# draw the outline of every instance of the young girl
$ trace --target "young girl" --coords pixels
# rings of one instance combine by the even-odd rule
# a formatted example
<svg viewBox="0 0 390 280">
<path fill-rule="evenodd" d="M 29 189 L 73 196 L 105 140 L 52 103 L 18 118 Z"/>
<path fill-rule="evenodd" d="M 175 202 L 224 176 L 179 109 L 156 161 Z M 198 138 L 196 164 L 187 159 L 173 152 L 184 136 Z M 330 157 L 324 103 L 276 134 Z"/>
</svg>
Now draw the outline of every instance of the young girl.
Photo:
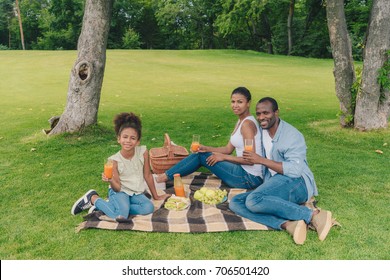
<svg viewBox="0 0 390 280">
<path fill-rule="evenodd" d="M 114 119 L 115 130 L 117 137 L 117 141 L 121 146 L 121 150 L 109 158 L 113 161 L 113 175 L 111 179 L 107 178 L 102 172 L 102 181 L 110 183 L 108 194 L 109 201 L 100 198 L 95 190 L 90 190 L 74 203 L 70 213 L 75 215 L 94 206 L 111 218 L 116 219 L 128 218 L 129 215 L 146 215 L 154 212 L 154 207 L 152 203 L 144 194 L 147 184 L 154 200 L 161 200 L 167 198 L 167 194 L 160 196 L 157 193 L 150 167 L 148 152 L 145 146 L 139 146 L 141 135 L 141 122 L 140 118 L 132 113 L 120 113 Z"/>
</svg>

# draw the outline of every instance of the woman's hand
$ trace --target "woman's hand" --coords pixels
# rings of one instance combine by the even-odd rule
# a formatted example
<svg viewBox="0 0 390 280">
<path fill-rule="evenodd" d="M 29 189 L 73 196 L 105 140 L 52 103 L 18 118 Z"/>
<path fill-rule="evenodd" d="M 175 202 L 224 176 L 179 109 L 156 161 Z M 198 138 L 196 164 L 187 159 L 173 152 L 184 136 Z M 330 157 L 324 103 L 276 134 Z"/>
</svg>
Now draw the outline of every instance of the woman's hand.
<svg viewBox="0 0 390 280">
<path fill-rule="evenodd" d="M 200 153 L 204 152 L 202 153 L 207 152 L 208 152 L 208 148 L 207 150 L 208 147 L 203 145 L 199 145 L 198 151 L 196 152 L 202 152 Z"/>
<path fill-rule="evenodd" d="M 224 160 L 224 154 L 218 153 L 214 153 L 206 159 L 206 163 L 210 166 L 212 166 L 216 164 L 216 163 Z"/>
</svg>

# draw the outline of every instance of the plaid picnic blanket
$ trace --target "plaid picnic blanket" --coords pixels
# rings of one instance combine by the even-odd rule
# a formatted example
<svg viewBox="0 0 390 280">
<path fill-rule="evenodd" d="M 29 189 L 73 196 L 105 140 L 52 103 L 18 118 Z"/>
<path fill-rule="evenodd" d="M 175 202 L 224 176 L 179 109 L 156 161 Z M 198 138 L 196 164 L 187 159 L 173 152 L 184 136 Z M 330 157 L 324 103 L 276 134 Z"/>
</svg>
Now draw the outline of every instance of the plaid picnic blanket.
<svg viewBox="0 0 390 280">
<path fill-rule="evenodd" d="M 171 211 L 164 208 L 165 201 L 159 201 L 151 200 L 154 204 L 155 210 L 152 214 L 132 216 L 119 222 L 108 217 L 101 211 L 94 212 L 85 216 L 83 222 L 75 229 L 78 232 L 83 229 L 88 229 L 92 228 L 114 230 L 129 230 L 153 232 L 176 232 L 191 233 L 214 232 L 230 231 L 249 230 L 268 230 L 269 228 L 263 225 L 239 216 L 230 210 L 228 206 L 229 201 L 236 195 L 246 191 L 245 189 L 233 189 L 229 188 L 218 178 L 211 174 L 196 172 L 188 176 L 182 178 L 184 184 L 189 184 L 191 192 L 190 196 L 191 202 L 190 208 L 180 211 Z M 227 201 L 218 205 L 208 205 L 193 199 L 194 192 L 203 186 L 214 188 L 226 189 L 228 193 L 228 197 Z M 167 190 L 162 190 L 158 189 L 159 194 L 164 192 L 174 194 L 173 188 L 171 183 L 167 183 Z"/>
</svg>

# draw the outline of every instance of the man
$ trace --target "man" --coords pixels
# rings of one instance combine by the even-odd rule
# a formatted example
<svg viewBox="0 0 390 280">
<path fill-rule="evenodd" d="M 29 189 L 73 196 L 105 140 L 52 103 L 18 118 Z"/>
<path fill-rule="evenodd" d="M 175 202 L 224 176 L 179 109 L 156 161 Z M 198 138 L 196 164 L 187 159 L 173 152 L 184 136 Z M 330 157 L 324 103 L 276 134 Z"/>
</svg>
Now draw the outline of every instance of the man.
<svg viewBox="0 0 390 280">
<path fill-rule="evenodd" d="M 311 224 L 316 230 L 321 241 L 325 239 L 332 225 L 332 215 L 330 211 L 309 208 L 303 205 L 314 195 L 318 194 L 313 174 L 308 166 L 306 158 L 306 146 L 304 137 L 297 129 L 279 118 L 279 112 L 278 105 L 275 99 L 268 97 L 260 99 L 256 106 L 256 116 L 262 130 L 263 157 L 251 152 L 244 152 L 243 158 L 252 164 L 262 164 L 264 168 L 264 183 L 253 191 L 240 194 L 235 196 L 230 203 L 229 208 L 239 215 L 277 230 L 285 230 L 291 234 L 295 243 L 302 245 L 306 239 L 307 225 Z"/>
</svg>

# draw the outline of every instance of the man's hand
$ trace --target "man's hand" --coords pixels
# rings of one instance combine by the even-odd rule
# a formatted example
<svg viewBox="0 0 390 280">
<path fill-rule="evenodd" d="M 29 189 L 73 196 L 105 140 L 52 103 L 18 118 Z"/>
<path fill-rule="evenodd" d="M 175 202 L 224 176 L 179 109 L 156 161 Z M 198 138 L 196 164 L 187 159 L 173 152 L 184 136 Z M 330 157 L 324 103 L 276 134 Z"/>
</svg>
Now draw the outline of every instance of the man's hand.
<svg viewBox="0 0 390 280">
<path fill-rule="evenodd" d="M 248 151 L 244 151 L 243 154 L 243 159 L 249 163 L 250 164 L 260 164 L 261 162 L 262 157 L 257 154 L 258 153 Z"/>
</svg>

